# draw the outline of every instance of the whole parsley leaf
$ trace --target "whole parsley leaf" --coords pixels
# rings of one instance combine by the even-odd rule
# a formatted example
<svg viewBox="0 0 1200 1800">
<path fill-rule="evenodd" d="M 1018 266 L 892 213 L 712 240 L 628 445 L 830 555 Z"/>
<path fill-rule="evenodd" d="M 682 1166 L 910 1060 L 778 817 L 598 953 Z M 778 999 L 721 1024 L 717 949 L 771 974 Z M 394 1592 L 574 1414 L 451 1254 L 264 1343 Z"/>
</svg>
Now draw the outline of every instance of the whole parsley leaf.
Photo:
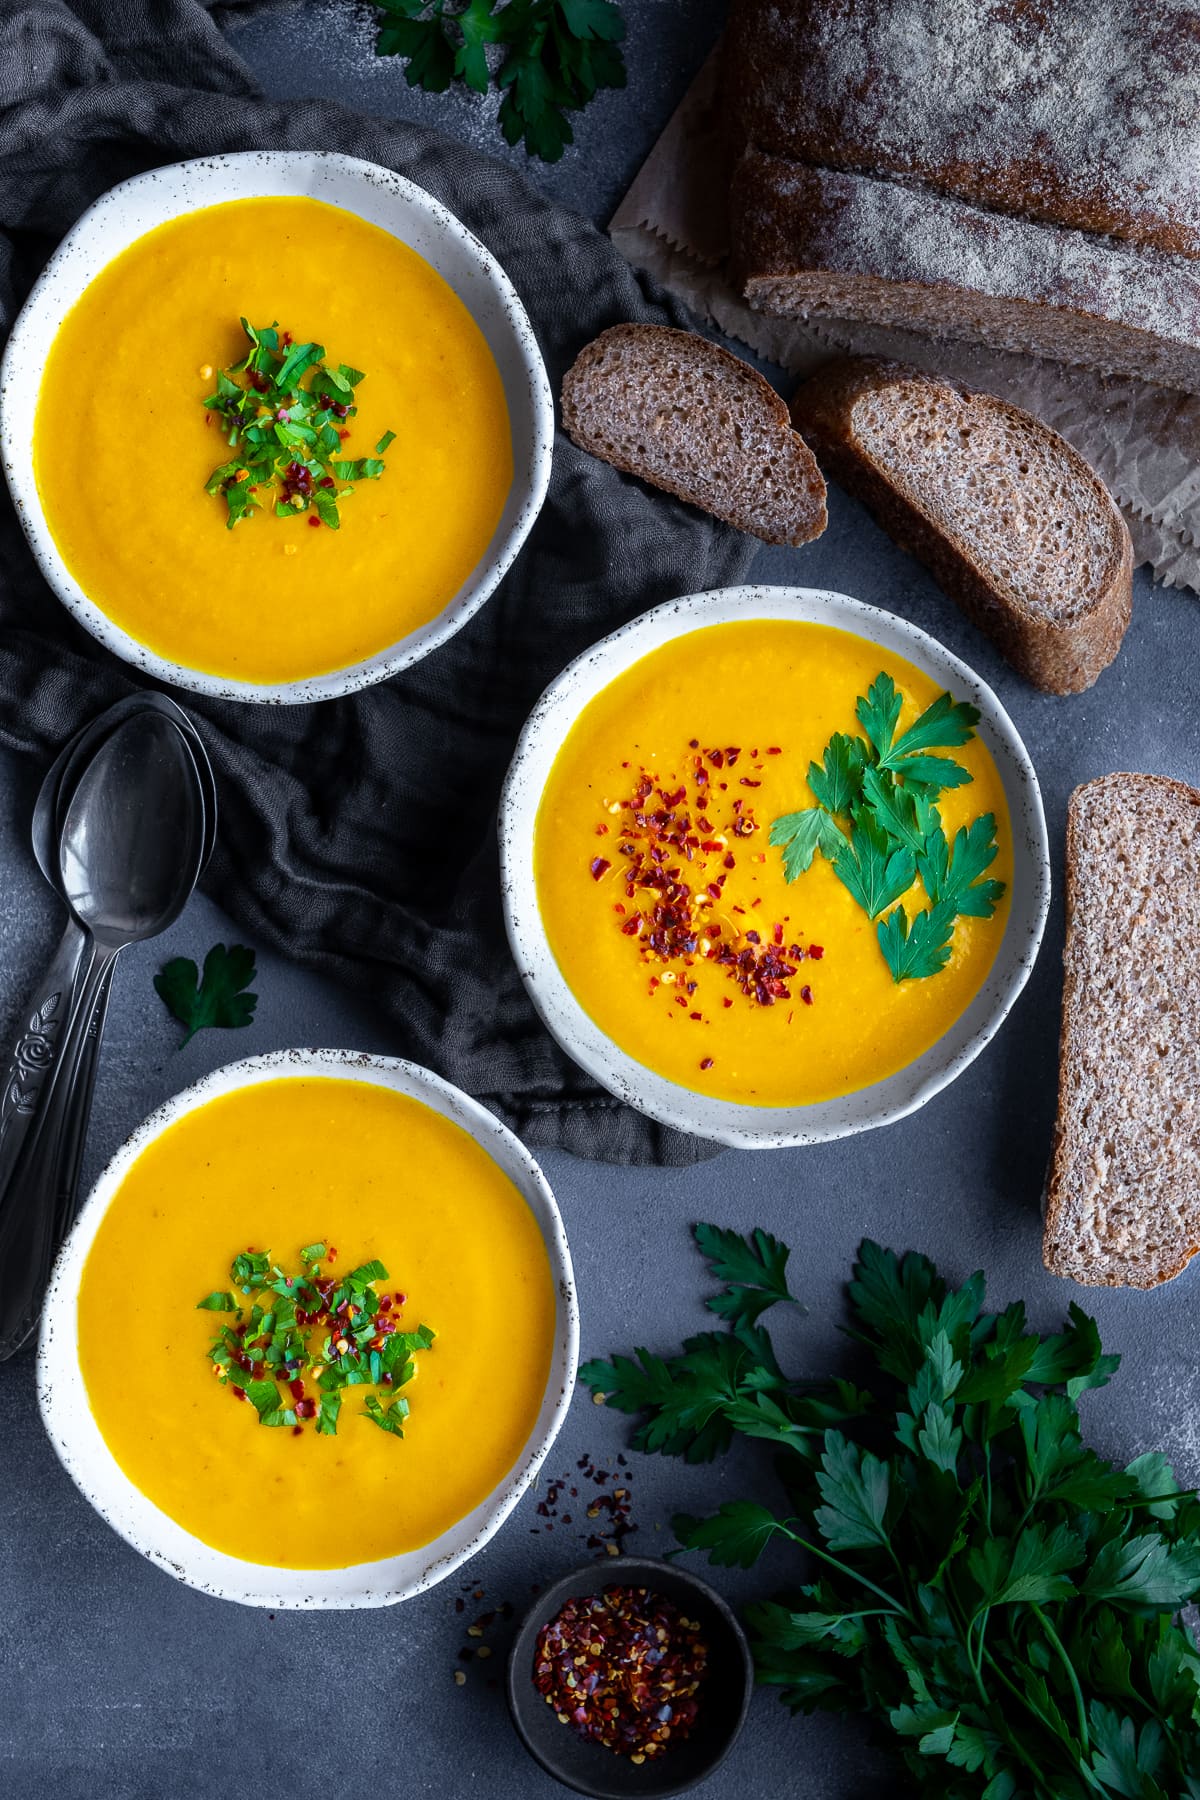
<svg viewBox="0 0 1200 1800">
<path fill-rule="evenodd" d="M 875 822 L 868 811 L 855 819 L 848 839 L 843 837 L 833 861 L 834 872 L 870 918 L 875 919 L 911 887 L 916 875 L 916 863 L 911 851 L 903 847 L 896 847 Z"/>
<path fill-rule="evenodd" d="M 917 866 L 927 893 L 935 906 L 945 904 L 958 914 L 990 918 L 1004 890 L 1002 882 L 980 879 L 997 855 L 995 815 L 987 812 L 957 831 L 951 849 L 939 822 L 917 859 Z"/>
<path fill-rule="evenodd" d="M 895 982 L 932 976 L 944 968 L 951 955 L 955 914 L 954 903 L 942 902 L 929 909 L 916 911 L 910 923 L 905 907 L 899 906 L 877 923 L 877 939 Z"/>
<path fill-rule="evenodd" d="M 719 1566 L 751 1567 L 779 1528 L 779 1522 L 768 1509 L 754 1502 L 741 1500 L 723 1504 L 715 1518 L 700 1520 L 686 1514 L 675 1515 L 671 1525 L 681 1545 L 687 1548 L 708 1550 L 712 1562 Z"/>
<path fill-rule="evenodd" d="M 770 826 L 769 842 L 782 849 L 785 878 L 790 883 L 807 871 L 818 849 L 830 860 L 835 857 L 843 840 L 843 835 L 828 812 L 818 806 L 776 818 Z"/>
<path fill-rule="evenodd" d="M 724 1292 L 707 1300 L 707 1306 L 733 1326 L 740 1324 L 754 1325 L 763 1312 L 776 1303 L 794 1300 L 787 1286 L 786 1267 L 790 1253 L 788 1247 L 760 1227 L 747 1236 L 711 1225 L 697 1224 L 694 1229 L 695 1239 L 714 1276 L 729 1284 Z"/>
<path fill-rule="evenodd" d="M 809 786 L 819 805 L 832 814 L 848 815 L 860 794 L 864 772 L 868 762 L 867 748 L 862 739 L 838 732 L 830 740 L 824 751 L 822 763 L 811 762 L 808 773 Z"/>
<path fill-rule="evenodd" d="M 877 757 L 885 758 L 890 750 L 904 701 L 891 676 L 882 670 L 869 687 L 866 696 L 859 698 L 856 704 L 856 714 Z"/>
<path fill-rule="evenodd" d="M 154 977 L 154 988 L 174 1018 L 187 1028 L 180 1049 L 204 1028 L 241 1028 L 251 1023 L 259 996 L 246 992 L 255 975 L 255 953 L 248 947 L 216 945 L 206 954 L 202 976 L 193 961 L 183 957 L 170 960 Z"/>
</svg>

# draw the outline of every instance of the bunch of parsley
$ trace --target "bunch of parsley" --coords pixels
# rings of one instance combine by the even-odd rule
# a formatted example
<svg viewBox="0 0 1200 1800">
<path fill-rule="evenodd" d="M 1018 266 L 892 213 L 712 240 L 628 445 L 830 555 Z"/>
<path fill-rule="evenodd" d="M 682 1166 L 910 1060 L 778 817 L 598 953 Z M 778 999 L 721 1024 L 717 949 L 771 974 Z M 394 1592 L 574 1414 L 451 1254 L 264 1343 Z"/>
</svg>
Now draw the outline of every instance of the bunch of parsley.
<svg viewBox="0 0 1200 1800">
<path fill-rule="evenodd" d="M 817 805 L 774 819 L 769 841 L 782 850 L 785 876 L 789 883 L 808 870 L 818 850 L 868 917 L 877 921 L 877 938 L 895 982 L 938 974 L 950 957 L 957 916 L 991 917 L 1004 891 L 1003 883 L 983 877 L 997 854 L 994 815 L 983 813 L 948 842 L 935 801 L 942 792 L 971 783 L 971 773 L 953 758 L 929 752 L 962 746 L 974 736 L 979 710 L 942 692 L 902 735 L 896 735 L 903 700 L 890 675 L 882 670 L 855 708 L 865 736 L 836 733 L 827 744 L 821 763 L 811 762 L 807 780 Z M 909 918 L 904 907 L 895 905 L 919 877 L 931 905 Z"/>
<path fill-rule="evenodd" d="M 778 1537 L 805 1554 L 810 1579 L 782 1598 L 749 1608 L 758 1672 L 793 1709 L 864 1712 L 888 1727 L 920 1794 L 955 1800 L 1087 1800 L 1088 1795 L 1140 1800 L 1200 1800 L 1200 1657 L 1177 1612 L 1200 1592 L 1200 1503 L 1179 1491 L 1167 1459 L 1152 1452 L 1119 1469 L 1082 1444 L 1077 1398 L 1115 1372 L 1119 1358 L 1102 1354 L 1096 1324 L 1073 1303 L 1065 1330 L 1047 1337 L 1028 1331 L 1022 1303 L 987 1314 L 981 1273 L 952 1290 L 928 1260 L 863 1243 L 850 1287 L 851 1329 L 873 1362 L 870 1384 L 795 1382 L 781 1370 L 759 1316 L 774 1303 L 789 1301 L 786 1247 L 760 1229 L 749 1238 L 699 1225 L 696 1239 L 725 1291 L 708 1302 L 729 1328 L 695 1336 L 670 1360 L 644 1352 L 585 1365 L 581 1379 L 621 1409 L 646 1415 L 633 1440 L 642 1449 L 707 1461 L 743 1433 L 777 1445 L 785 1509 L 738 1500 L 708 1519 L 676 1518 L 678 1539 L 722 1565 L 749 1566 Z"/>
<path fill-rule="evenodd" d="M 527 152 L 548 162 L 557 161 L 574 136 L 566 113 L 584 108 L 599 89 L 625 86 L 625 67 L 619 44 L 626 32 L 616 0 L 373 0 L 385 17 L 377 38 L 376 54 L 407 57 L 406 80 L 431 92 L 444 92 L 456 78 L 481 95 L 493 81 L 502 95 L 497 121 L 508 144 L 524 143 Z"/>
</svg>

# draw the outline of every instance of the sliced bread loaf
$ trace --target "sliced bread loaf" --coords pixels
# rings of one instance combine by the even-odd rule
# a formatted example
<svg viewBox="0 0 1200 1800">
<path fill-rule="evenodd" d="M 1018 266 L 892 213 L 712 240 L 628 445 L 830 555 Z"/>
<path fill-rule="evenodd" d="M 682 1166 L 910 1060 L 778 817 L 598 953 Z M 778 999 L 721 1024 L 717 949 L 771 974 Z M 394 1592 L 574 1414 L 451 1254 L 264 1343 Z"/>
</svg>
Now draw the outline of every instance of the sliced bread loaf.
<svg viewBox="0 0 1200 1800">
<path fill-rule="evenodd" d="M 1069 805 L 1067 833 L 1067 917 L 1058 1110 L 1047 1192 L 1044 1257 L 1050 1271 L 1093 1285 L 1150 1287 L 1179 1274 L 1200 1246 L 1200 836 L 1200 791 L 1168 777 L 1117 772 L 1076 788 Z"/>
<path fill-rule="evenodd" d="M 561 398 L 563 427 L 579 447 L 770 543 L 800 545 L 818 536 L 826 527 L 825 484 L 810 450 L 791 425 L 787 407 L 765 379 L 740 359 L 696 334 L 659 326 L 630 324 L 610 328 L 583 349 L 564 379 Z"/>
<path fill-rule="evenodd" d="M 825 366 L 799 388 L 792 402 L 792 418 L 816 449 L 825 471 L 867 504 L 892 538 L 926 564 L 940 584 L 1032 684 L 1049 692 L 1066 693 L 1087 689 L 1115 656 L 1130 619 L 1133 553 L 1126 523 L 1099 477 L 1064 439 L 1030 414 L 998 398 L 974 394 L 943 378 L 895 363 L 845 357 Z"/>
</svg>

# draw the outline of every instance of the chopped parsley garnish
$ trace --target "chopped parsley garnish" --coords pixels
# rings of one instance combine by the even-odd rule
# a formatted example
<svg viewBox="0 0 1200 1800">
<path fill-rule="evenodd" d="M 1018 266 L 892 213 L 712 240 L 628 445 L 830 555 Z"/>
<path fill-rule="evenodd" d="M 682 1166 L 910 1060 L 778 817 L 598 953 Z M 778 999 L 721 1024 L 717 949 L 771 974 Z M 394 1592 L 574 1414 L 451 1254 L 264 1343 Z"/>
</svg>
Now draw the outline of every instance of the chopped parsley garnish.
<svg viewBox="0 0 1200 1800">
<path fill-rule="evenodd" d="M 389 430 L 378 443 L 375 456 L 348 460 L 342 454 L 343 440 L 349 436 L 347 421 L 356 415 L 354 393 L 364 374 L 344 364 L 327 364 L 322 344 L 294 342 L 275 325 L 255 329 L 243 317 L 240 322 L 252 348 L 242 362 L 217 373 L 217 391 L 202 403 L 219 420 L 234 455 L 211 472 L 205 490 L 226 500 L 228 529 L 269 504 L 280 519 L 310 513 L 310 523 L 339 528 L 338 502 L 352 493 L 355 481 L 377 479 L 384 471 L 382 453 L 396 436 Z"/>
<path fill-rule="evenodd" d="M 1200 1598 L 1200 1501 L 1178 1485 L 1166 1456 L 1149 1450 L 1120 1468 L 1084 1443 L 1078 1401 L 1113 1376 L 1120 1358 L 1103 1352 L 1096 1323 L 1073 1302 L 1060 1332 L 1032 1331 L 1021 1301 L 989 1313 L 982 1272 L 954 1287 L 922 1255 L 898 1255 L 864 1240 L 849 1287 L 849 1333 L 859 1345 L 854 1379 L 814 1379 L 781 1363 L 760 1315 L 773 1304 L 788 1302 L 787 1248 L 760 1230 L 747 1237 L 700 1225 L 696 1240 L 724 1291 L 707 1302 L 729 1328 L 692 1336 L 674 1356 L 646 1351 L 583 1365 L 579 1379 L 613 1407 L 640 1416 L 634 1447 L 704 1464 L 746 1438 L 770 1450 L 754 1494 L 730 1500 L 713 1480 L 710 1517 L 676 1516 L 678 1541 L 721 1566 L 751 1567 L 772 1544 L 782 1591 L 747 1608 L 758 1675 L 794 1712 L 831 1711 L 868 1719 L 889 1742 L 914 1794 L 952 1800 L 1177 1800 L 1200 1795 L 1200 1655 L 1182 1610 Z M 901 1791 L 900 1770 L 874 1784 L 879 1793 Z"/>
<path fill-rule="evenodd" d="M 174 1018 L 188 1028 L 180 1049 L 202 1028 L 241 1028 L 251 1023 L 259 996 L 246 991 L 255 976 L 255 951 L 243 946 L 216 945 L 206 954 L 202 976 L 191 959 L 180 957 L 168 961 L 154 978 L 154 988 Z"/>
<path fill-rule="evenodd" d="M 523 143 L 528 153 L 550 163 L 557 160 L 574 136 L 566 113 L 585 107 L 600 88 L 623 88 L 627 76 L 619 44 L 625 34 L 624 20 L 616 0 L 374 0 L 383 17 L 376 42 L 376 54 L 405 57 L 407 83 L 438 94 L 458 80 L 482 96 L 493 83 L 501 94 L 497 122 L 508 144 Z"/>
<path fill-rule="evenodd" d="M 895 982 L 935 976 L 949 961 L 957 916 L 992 917 L 1005 885 L 984 875 L 997 853 L 994 814 L 982 814 L 948 841 L 935 803 L 940 793 L 970 783 L 970 772 L 951 757 L 929 752 L 962 746 L 973 738 L 979 710 L 943 692 L 900 737 L 895 736 L 903 701 L 890 675 L 882 671 L 855 705 L 864 736 L 835 733 L 826 746 L 821 763 L 811 762 L 807 781 L 817 805 L 773 820 L 769 842 L 781 849 L 787 881 L 797 880 L 819 851 L 875 926 L 880 947 Z M 910 918 L 900 900 L 919 878 L 930 904 Z"/>
<path fill-rule="evenodd" d="M 302 1431 L 304 1421 L 314 1421 L 318 1434 L 335 1435 L 346 1389 L 369 1387 L 361 1414 L 389 1434 L 402 1438 L 410 1402 L 399 1392 L 416 1374 L 416 1355 L 432 1346 L 436 1334 L 423 1323 L 412 1332 L 399 1329 L 400 1295 L 378 1293 L 377 1284 L 388 1279 L 388 1270 L 376 1259 L 363 1264 L 337 1280 L 322 1273 L 322 1260 L 334 1260 L 337 1251 L 315 1242 L 300 1250 L 301 1273 L 290 1275 L 267 1253 L 248 1250 L 237 1255 L 229 1268 L 233 1291 L 214 1291 L 197 1303 L 197 1309 L 234 1316 L 233 1323 L 222 1323 L 207 1352 L 220 1383 L 255 1408 L 260 1424 Z"/>
</svg>

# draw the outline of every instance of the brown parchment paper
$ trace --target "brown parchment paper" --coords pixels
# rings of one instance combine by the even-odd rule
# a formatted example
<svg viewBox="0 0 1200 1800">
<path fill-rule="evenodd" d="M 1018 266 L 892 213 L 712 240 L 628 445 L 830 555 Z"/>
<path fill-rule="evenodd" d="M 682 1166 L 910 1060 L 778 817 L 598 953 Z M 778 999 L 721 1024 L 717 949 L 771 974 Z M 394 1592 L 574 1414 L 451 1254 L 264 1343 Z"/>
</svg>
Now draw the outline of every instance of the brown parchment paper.
<svg viewBox="0 0 1200 1800">
<path fill-rule="evenodd" d="M 974 389 L 1000 394 L 1037 415 L 1065 436 L 1103 477 L 1128 519 L 1137 563 L 1150 563 L 1155 577 L 1167 585 L 1200 590 L 1197 502 L 1200 498 L 1200 399 L 1129 379 L 884 327 L 834 319 L 779 320 L 756 313 L 737 296 L 725 273 L 728 237 L 724 203 L 726 172 L 716 114 L 719 46 L 697 76 L 612 219 L 609 233 L 623 254 L 685 300 L 697 314 L 788 372 L 801 376 L 834 353 L 851 352 L 891 356 L 956 377 Z"/>
</svg>

